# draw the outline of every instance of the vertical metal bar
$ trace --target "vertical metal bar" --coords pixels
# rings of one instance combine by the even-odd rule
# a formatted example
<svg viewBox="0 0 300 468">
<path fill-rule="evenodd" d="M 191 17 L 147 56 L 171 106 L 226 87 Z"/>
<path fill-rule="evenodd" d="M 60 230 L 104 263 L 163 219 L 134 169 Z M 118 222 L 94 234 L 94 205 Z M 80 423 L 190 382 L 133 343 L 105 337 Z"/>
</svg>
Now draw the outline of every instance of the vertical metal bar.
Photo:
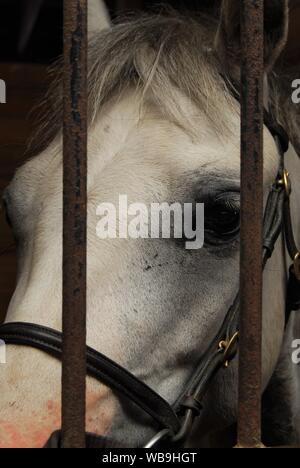
<svg viewBox="0 0 300 468">
<path fill-rule="evenodd" d="M 85 448 L 85 402 L 86 380 L 86 247 L 87 191 L 86 187 L 87 171 L 87 0 L 64 0 L 64 117 L 63 140 L 63 348 L 62 371 L 62 448 Z"/>
<path fill-rule="evenodd" d="M 241 0 L 241 47 L 242 51 L 241 90 L 241 248 L 240 271 L 241 313 L 241 324 L 239 370 L 238 444 L 241 447 L 254 447 L 261 445 L 261 345 L 262 323 L 262 262 L 263 236 L 262 232 L 263 218 L 263 81 L 264 59 L 264 0 Z"/>
</svg>

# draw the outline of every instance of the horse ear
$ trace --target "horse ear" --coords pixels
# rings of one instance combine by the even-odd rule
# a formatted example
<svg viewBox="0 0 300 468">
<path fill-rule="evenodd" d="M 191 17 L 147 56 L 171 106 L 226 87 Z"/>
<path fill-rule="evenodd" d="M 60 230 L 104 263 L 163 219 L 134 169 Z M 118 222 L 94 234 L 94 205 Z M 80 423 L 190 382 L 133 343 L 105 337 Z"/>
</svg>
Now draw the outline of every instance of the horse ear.
<svg viewBox="0 0 300 468">
<path fill-rule="evenodd" d="M 103 0 L 88 0 L 88 31 L 89 37 L 98 32 L 102 30 L 110 27 L 110 19 L 108 10 Z"/>
<path fill-rule="evenodd" d="M 236 67 L 240 65 L 241 56 L 240 49 L 240 30 L 241 0 L 222 0 L 220 21 L 216 38 L 216 47 L 218 52 L 222 59 L 226 61 L 229 67 Z M 288 29 L 288 0 L 264 0 L 265 17 L 264 21 L 265 29 L 265 68 L 267 72 L 272 69 L 275 62 L 284 48 L 287 39 Z"/>
</svg>

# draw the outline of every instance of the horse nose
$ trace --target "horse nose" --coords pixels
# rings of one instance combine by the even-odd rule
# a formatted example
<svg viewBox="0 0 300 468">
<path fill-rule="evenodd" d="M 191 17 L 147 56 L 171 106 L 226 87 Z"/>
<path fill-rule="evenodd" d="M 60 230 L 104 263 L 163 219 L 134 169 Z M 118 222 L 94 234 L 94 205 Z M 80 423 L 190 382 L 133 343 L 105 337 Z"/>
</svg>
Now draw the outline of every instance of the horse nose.
<svg viewBox="0 0 300 468">
<path fill-rule="evenodd" d="M 59 447 L 61 438 L 58 430 L 61 426 L 61 407 L 60 400 L 57 399 L 53 400 L 47 400 L 40 405 L 28 408 L 25 413 L 19 404 L 6 409 L 6 412 L 0 420 L 0 448 L 43 448 L 46 443 L 46 448 L 55 448 Z M 112 396 L 111 391 L 105 387 L 101 387 L 96 391 L 88 392 L 87 397 L 86 413 L 87 447 L 94 448 L 110 446 L 106 435 L 112 424 L 115 413 L 116 404 L 115 400 Z"/>
<path fill-rule="evenodd" d="M 91 432 L 86 432 L 86 448 L 108 448 L 117 447 L 119 448 L 124 447 L 124 444 L 99 434 L 105 434 L 109 429 L 114 416 L 116 403 L 115 398 L 111 399 L 112 394 L 110 389 L 102 385 L 99 390 L 95 392 L 88 392 L 86 401 L 87 431 L 93 431 L 97 430 L 98 434 Z M 57 430 L 51 434 L 44 448 L 62 448 L 62 431 Z M 90 416 L 95 414 L 99 415 L 95 418 Z"/>
<path fill-rule="evenodd" d="M 119 448 L 126 447 L 122 443 L 107 437 L 101 436 L 94 434 L 90 433 L 86 433 L 86 448 Z M 44 448 L 62 448 L 62 438 L 61 431 L 55 431 L 50 437 Z"/>
</svg>

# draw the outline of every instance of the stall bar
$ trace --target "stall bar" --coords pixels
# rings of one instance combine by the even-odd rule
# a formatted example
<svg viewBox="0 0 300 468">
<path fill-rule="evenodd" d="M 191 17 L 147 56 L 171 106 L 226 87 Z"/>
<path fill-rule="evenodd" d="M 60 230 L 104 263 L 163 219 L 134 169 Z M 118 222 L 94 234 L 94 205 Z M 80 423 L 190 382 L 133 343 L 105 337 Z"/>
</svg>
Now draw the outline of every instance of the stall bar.
<svg viewBox="0 0 300 468">
<path fill-rule="evenodd" d="M 64 101 L 63 134 L 63 348 L 62 371 L 62 448 L 85 448 L 85 401 L 86 379 L 86 259 L 87 245 L 86 241 L 87 221 L 87 9 L 88 0 L 64 0 Z"/>
<path fill-rule="evenodd" d="M 262 323 L 262 262 L 263 240 L 263 85 L 264 63 L 264 0 L 241 0 L 241 7 L 241 242 L 240 265 L 240 337 L 239 362 L 238 447 L 261 447 L 261 381 L 262 367 L 261 363 Z"/>
</svg>

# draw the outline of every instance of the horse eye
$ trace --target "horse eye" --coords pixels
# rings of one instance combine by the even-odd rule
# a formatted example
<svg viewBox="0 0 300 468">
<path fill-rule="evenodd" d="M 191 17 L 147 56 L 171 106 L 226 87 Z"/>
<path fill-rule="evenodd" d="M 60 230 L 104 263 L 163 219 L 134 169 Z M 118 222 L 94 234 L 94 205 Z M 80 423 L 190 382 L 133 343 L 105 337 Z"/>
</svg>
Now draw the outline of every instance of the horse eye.
<svg viewBox="0 0 300 468">
<path fill-rule="evenodd" d="M 218 245 L 224 242 L 229 242 L 235 240 L 239 234 L 240 226 L 240 216 L 239 201 L 236 193 L 233 197 L 221 196 L 211 201 L 207 204 L 205 204 L 205 243 L 213 245 Z"/>
</svg>

